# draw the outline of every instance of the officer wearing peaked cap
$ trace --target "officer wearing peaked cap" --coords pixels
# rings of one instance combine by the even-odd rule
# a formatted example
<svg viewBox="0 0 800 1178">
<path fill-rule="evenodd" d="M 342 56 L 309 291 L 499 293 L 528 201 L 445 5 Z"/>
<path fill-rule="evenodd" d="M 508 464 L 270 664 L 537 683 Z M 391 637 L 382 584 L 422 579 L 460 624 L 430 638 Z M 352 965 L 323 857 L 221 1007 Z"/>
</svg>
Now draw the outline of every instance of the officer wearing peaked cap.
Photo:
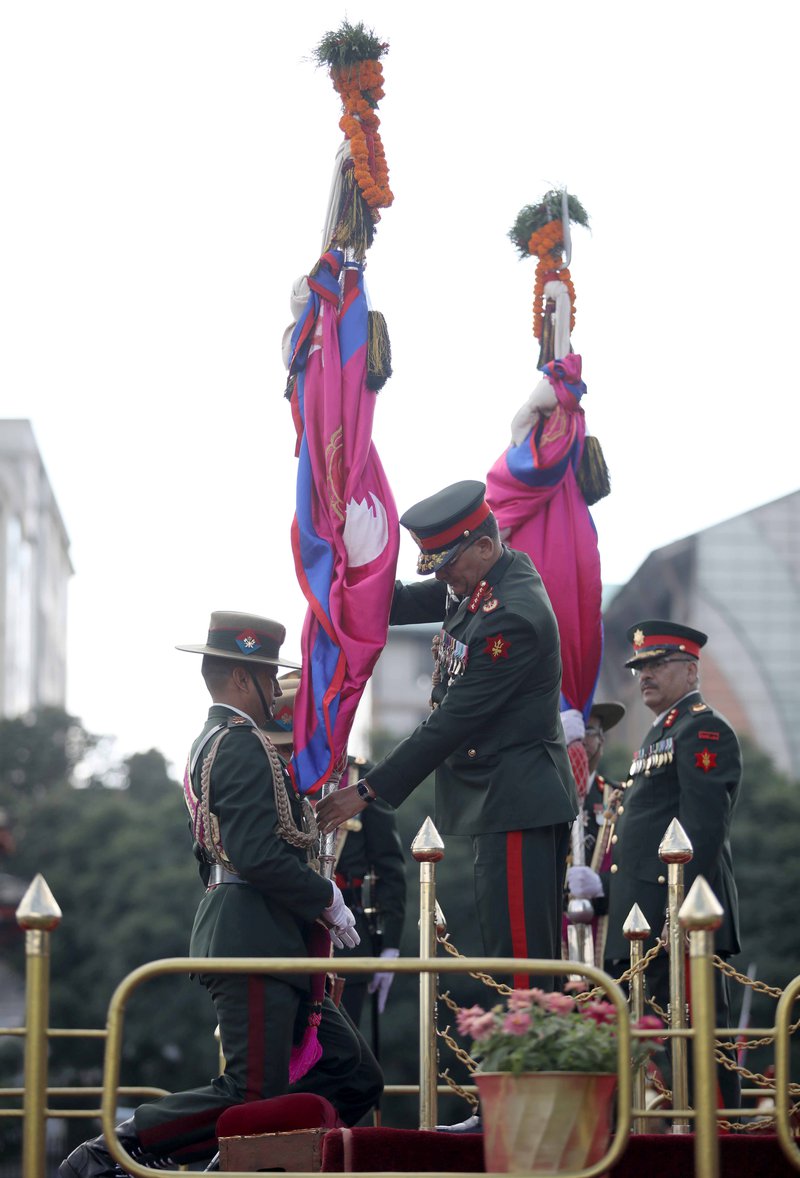
<svg viewBox="0 0 800 1178">
<path fill-rule="evenodd" d="M 693 845 L 693 858 L 685 865 L 684 878 L 686 892 L 699 874 L 704 876 L 725 911 L 722 924 L 715 934 L 715 951 L 724 958 L 739 952 L 738 904 L 729 833 L 742 777 L 741 751 L 735 733 L 726 720 L 704 701 L 700 693 L 700 658 L 707 641 L 706 633 L 668 620 L 652 619 L 636 623 L 626 632 L 633 649 L 625 664 L 636 675 L 644 704 L 655 718 L 629 768 L 632 781 L 625 793 L 615 830 L 618 836 L 610 878 L 607 958 L 626 964 L 630 949 L 621 929 L 634 902 L 638 903 L 653 933 L 647 949 L 663 931 L 667 899 L 667 867 L 658 857 L 658 847 L 673 817 L 678 819 Z M 657 1002 L 666 1010 L 669 994 L 667 957 L 660 953 L 648 968 L 646 979 Z M 725 1107 L 737 1107 L 740 1099 L 738 1076 L 720 1067 L 719 1078 Z M 716 970 L 717 1026 L 730 1026 L 727 979 Z"/>
<path fill-rule="evenodd" d="M 400 518 L 419 548 L 417 571 L 428 580 L 410 585 L 396 584 L 390 624 L 442 622 L 436 649 L 431 715 L 355 786 L 327 797 L 317 809 L 323 831 L 360 812 L 375 795 L 397 807 L 432 771 L 436 774 L 435 824 L 442 833 L 469 835 L 473 841 L 476 912 L 487 956 L 559 958 L 561 897 L 571 821 L 579 808 L 559 716 L 561 664 L 557 623 L 542 581 L 527 555 L 507 548 L 500 541 L 496 520 L 484 498 L 484 483 L 463 480 L 414 505 Z M 529 985 L 527 975 L 514 974 L 515 986 Z M 537 984 L 553 984 L 544 977 Z"/>
<path fill-rule="evenodd" d="M 123 1146 L 140 1164 L 163 1169 L 207 1158 L 216 1152 L 216 1125 L 221 1113 L 232 1106 L 293 1092 L 313 1092 L 330 1100 L 345 1124 L 355 1124 L 379 1098 L 383 1085 L 381 1070 L 361 1035 L 314 983 L 323 974 L 214 974 L 214 958 L 329 956 L 331 942 L 356 946 L 355 920 L 336 884 L 318 874 L 312 862 L 318 838 L 310 807 L 296 795 L 273 744 L 261 732 L 281 694 L 277 668 L 298 666 L 280 656 L 285 627 L 271 619 L 235 612 L 213 612 L 206 642 L 177 648 L 203 655 L 201 672 L 212 701 L 204 727 L 192 746 L 184 780 L 184 794 L 203 888 L 191 935 L 189 955 L 209 960 L 199 980 L 211 994 L 218 1020 L 225 1065 L 223 1073 L 206 1085 L 143 1104 L 116 1131 Z M 76 1148 L 59 1167 L 59 1178 L 116 1178 L 119 1172 L 102 1135 Z"/>
</svg>

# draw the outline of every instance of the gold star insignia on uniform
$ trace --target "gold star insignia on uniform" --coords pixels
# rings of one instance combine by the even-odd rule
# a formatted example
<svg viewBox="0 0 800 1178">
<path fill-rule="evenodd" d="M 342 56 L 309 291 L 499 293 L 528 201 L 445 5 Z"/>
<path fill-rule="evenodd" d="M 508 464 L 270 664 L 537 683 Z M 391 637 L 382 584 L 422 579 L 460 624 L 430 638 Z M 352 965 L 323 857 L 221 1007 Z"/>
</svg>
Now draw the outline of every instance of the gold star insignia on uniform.
<svg viewBox="0 0 800 1178">
<path fill-rule="evenodd" d="M 511 643 L 504 639 L 503 634 L 497 634 L 499 635 L 487 637 L 486 645 L 483 652 L 490 654 L 493 662 L 500 658 L 509 658 L 508 652 Z"/>
<path fill-rule="evenodd" d="M 639 647 L 643 644 L 645 639 L 645 635 L 643 631 L 639 628 L 634 632 L 633 639 L 633 643 L 635 647 Z"/>
<path fill-rule="evenodd" d="M 706 748 L 699 752 L 695 753 L 695 766 L 702 769 L 706 773 L 717 766 L 717 756 L 716 752 L 711 752 Z"/>
</svg>

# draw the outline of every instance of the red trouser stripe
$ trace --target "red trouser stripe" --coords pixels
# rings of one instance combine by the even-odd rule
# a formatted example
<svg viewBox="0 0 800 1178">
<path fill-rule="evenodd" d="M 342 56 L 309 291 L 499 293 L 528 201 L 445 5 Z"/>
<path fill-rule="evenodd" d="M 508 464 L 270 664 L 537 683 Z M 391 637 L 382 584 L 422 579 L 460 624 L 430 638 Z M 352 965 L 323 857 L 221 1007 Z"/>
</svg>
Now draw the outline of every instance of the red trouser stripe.
<svg viewBox="0 0 800 1178">
<path fill-rule="evenodd" d="M 508 908 L 513 951 L 515 957 L 528 957 L 528 951 L 524 897 L 522 854 L 523 837 L 521 831 L 507 832 L 506 853 L 507 891 Z M 513 983 L 515 988 L 527 988 L 529 983 L 528 975 L 514 974 Z"/>
<path fill-rule="evenodd" d="M 246 1100 L 257 1100 L 261 1098 L 264 1081 L 265 1046 L 264 1041 L 264 978 L 251 975 L 248 979 L 248 1013 L 247 1044 L 247 1073 Z"/>
</svg>

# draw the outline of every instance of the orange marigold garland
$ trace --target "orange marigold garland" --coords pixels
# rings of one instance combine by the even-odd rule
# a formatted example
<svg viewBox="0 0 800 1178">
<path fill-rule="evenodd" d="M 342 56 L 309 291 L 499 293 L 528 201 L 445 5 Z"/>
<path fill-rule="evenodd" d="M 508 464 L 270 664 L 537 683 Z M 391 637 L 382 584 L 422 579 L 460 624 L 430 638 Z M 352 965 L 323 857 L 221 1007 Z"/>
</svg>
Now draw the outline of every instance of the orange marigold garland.
<svg viewBox="0 0 800 1178">
<path fill-rule="evenodd" d="M 341 247 L 354 262 L 362 263 L 372 242 L 381 209 L 390 207 L 394 198 L 389 185 L 389 172 L 379 130 L 378 103 L 384 96 L 381 57 L 388 51 L 388 44 L 381 41 L 361 23 L 353 26 L 345 20 L 337 31 L 327 32 L 313 53 L 319 65 L 325 65 L 342 102 L 343 111 L 339 123 L 349 145 L 349 156 L 341 166 L 341 180 L 326 227 L 326 248 Z M 378 311 L 370 309 L 368 315 L 367 386 L 377 392 L 392 374 L 391 346 L 384 316 Z"/>
<path fill-rule="evenodd" d="M 562 191 L 554 190 L 547 193 L 537 205 L 527 206 L 521 210 L 514 225 L 508 235 L 515 244 L 521 257 L 534 256 L 538 258 L 535 276 L 533 306 L 533 332 L 536 338 L 541 340 L 545 325 L 547 309 L 544 289 L 547 282 L 557 280 L 564 283 L 570 297 L 570 331 L 575 329 L 576 297 L 570 271 L 564 264 L 564 228 L 562 220 Z M 569 220 L 588 227 L 588 216 L 578 200 L 569 194 L 568 199 Z"/>
<path fill-rule="evenodd" d="M 327 33 L 315 51 L 316 61 L 327 66 L 335 88 L 342 101 L 343 111 L 339 124 L 349 142 L 351 159 L 343 167 L 343 191 L 340 216 L 334 235 L 334 243 L 353 250 L 361 258 L 371 243 L 375 224 L 380 220 L 380 210 L 391 205 L 394 198 L 389 185 L 389 172 L 379 130 L 378 103 L 384 95 L 381 57 L 389 47 L 361 24 L 351 25 L 345 21 L 338 31 Z"/>
</svg>

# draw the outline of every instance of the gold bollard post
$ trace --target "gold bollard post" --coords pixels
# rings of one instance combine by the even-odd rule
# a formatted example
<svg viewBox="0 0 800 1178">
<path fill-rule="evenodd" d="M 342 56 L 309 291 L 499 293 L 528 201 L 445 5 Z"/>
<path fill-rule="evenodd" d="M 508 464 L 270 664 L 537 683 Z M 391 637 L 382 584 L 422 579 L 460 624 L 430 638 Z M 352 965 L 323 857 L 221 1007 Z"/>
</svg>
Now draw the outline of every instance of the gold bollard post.
<svg viewBox="0 0 800 1178">
<path fill-rule="evenodd" d="M 419 1129 L 434 1129 L 437 1117 L 438 1054 L 436 1047 L 436 1003 L 438 974 L 423 972 L 420 976 L 420 1023 L 419 1044 L 420 1062 Z M 437 920 L 435 886 L 435 864 L 444 857 L 444 844 L 430 817 L 426 819 L 410 846 L 412 855 L 420 865 L 420 959 L 430 959 L 436 957 L 436 930 Z"/>
<path fill-rule="evenodd" d="M 638 904 L 634 904 L 629 913 L 623 926 L 623 934 L 630 944 L 630 963 L 632 974 L 630 989 L 630 1016 L 633 1023 L 637 1022 L 644 1016 L 644 982 L 643 973 L 636 968 L 641 962 L 643 954 L 643 943 L 650 935 L 651 929 Z M 633 1103 L 635 1108 L 644 1109 L 646 1100 L 646 1085 L 645 1064 L 643 1063 L 637 1070 L 633 1078 Z M 633 1117 L 632 1133 L 641 1134 L 648 1132 L 647 1119 L 643 1117 Z"/>
<path fill-rule="evenodd" d="M 45 1139 L 47 1083 L 47 1038 L 49 1013 L 50 933 L 61 921 L 62 913 L 42 875 L 37 873 L 16 910 L 17 923 L 25 932 L 26 970 L 26 1013 L 24 1065 L 24 1105 L 22 1178 L 41 1178 L 45 1171 Z"/>
<path fill-rule="evenodd" d="M 684 935 L 678 915 L 684 899 L 683 866 L 693 858 L 692 844 L 678 820 L 673 818 L 659 846 L 659 858 L 668 865 L 668 931 L 670 996 L 669 1023 L 671 1030 L 685 1030 L 688 1026 L 686 999 Z M 673 1108 L 685 1110 L 689 1105 L 687 1041 L 682 1037 L 671 1038 Z M 674 1133 L 688 1133 L 690 1129 L 688 1118 L 675 1117 L 670 1130 Z"/>
<path fill-rule="evenodd" d="M 692 1003 L 694 1087 L 695 1178 L 719 1178 L 719 1146 L 716 1116 L 716 1089 L 715 1036 L 716 1018 L 713 979 L 714 930 L 721 925 L 723 909 L 704 877 L 697 876 L 680 910 L 679 916 L 681 927 L 689 932 Z"/>
</svg>

